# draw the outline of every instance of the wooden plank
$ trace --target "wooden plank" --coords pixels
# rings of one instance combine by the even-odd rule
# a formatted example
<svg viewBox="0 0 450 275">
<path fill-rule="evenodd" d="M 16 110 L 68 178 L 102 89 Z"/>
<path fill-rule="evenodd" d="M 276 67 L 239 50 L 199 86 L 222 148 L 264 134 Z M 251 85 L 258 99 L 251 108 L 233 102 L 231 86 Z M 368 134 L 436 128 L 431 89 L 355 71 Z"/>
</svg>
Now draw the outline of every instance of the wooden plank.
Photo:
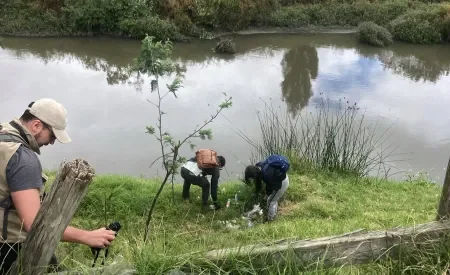
<svg viewBox="0 0 450 275">
<path fill-rule="evenodd" d="M 79 204 L 86 193 L 89 185 L 95 174 L 94 169 L 84 160 L 80 159 L 76 159 L 68 163 L 63 162 L 61 165 L 55 180 L 51 187 L 50 193 L 46 196 L 28 234 L 23 244 L 21 252 L 17 260 L 12 268 L 12 274 L 23 274 L 32 275 L 45 273 L 51 258 L 61 238 L 64 231 L 69 224 Z"/>
<path fill-rule="evenodd" d="M 447 219 L 450 215 L 450 158 L 449 160 L 445 176 L 442 192 L 439 203 L 438 211 L 436 219 L 437 220 Z"/>
<path fill-rule="evenodd" d="M 305 266 L 319 262 L 328 267 L 355 264 L 361 264 L 373 262 L 386 256 L 394 256 L 398 251 L 399 244 L 407 248 L 412 248 L 419 244 L 423 247 L 434 244 L 440 240 L 440 238 L 450 233 L 450 221 L 446 220 L 417 225 L 413 227 L 397 228 L 389 230 L 377 231 L 362 233 L 358 231 L 349 235 L 333 236 L 310 240 L 305 240 L 288 242 L 284 242 L 280 244 L 272 243 L 267 244 L 251 245 L 227 249 L 214 250 L 206 253 L 206 258 L 217 263 L 224 263 L 228 258 L 255 261 L 260 260 L 267 264 L 274 263 L 281 264 L 286 261 L 295 261 Z"/>
</svg>

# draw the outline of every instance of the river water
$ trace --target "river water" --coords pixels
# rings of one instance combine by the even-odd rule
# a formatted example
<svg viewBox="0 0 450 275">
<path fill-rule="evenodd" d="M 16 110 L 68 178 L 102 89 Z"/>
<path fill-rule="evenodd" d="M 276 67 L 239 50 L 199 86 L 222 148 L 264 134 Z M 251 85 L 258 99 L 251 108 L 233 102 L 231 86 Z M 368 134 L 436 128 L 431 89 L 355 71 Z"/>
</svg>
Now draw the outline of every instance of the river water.
<svg viewBox="0 0 450 275">
<path fill-rule="evenodd" d="M 252 137 L 260 135 L 256 112 L 264 108 L 265 101 L 294 115 L 308 110 L 325 98 L 335 102 L 342 99 L 357 103 L 359 107 L 366 110 L 366 118 L 378 122 L 380 132 L 389 128 L 389 136 L 398 154 L 390 163 L 396 171 L 428 172 L 433 180 L 442 183 L 450 153 L 450 49 L 448 45 L 412 45 L 398 43 L 388 48 L 381 49 L 359 44 L 353 34 L 317 34 L 311 35 L 255 34 L 234 36 L 238 53 L 233 56 L 216 54 L 212 50 L 217 41 L 197 41 L 174 45 L 174 58 L 186 66 L 185 80 L 177 98 L 167 97 L 163 103 L 165 128 L 176 138 L 182 138 L 211 114 L 223 98 L 223 91 L 233 97 L 233 107 L 223 112 L 210 126 L 213 131 L 213 140 L 194 140 L 196 146 L 213 148 L 226 157 L 227 165 L 221 176 L 223 180 L 236 177 L 248 162 L 253 148 L 235 132 L 241 131 Z M 58 144 L 43 148 L 40 158 L 45 168 L 55 170 L 63 159 L 71 160 L 80 157 L 89 161 L 100 174 L 109 173 L 142 176 L 161 175 L 162 169 L 157 165 L 150 168 L 150 164 L 161 152 L 154 138 L 145 133 L 146 125 L 155 125 L 157 115 L 156 110 L 148 100 L 154 101 L 156 97 L 145 85 L 142 90 L 120 80 L 120 73 L 139 53 L 140 41 L 110 38 L 4 38 L 0 50 L 0 90 L 2 99 L 0 117 L 3 122 L 20 115 L 28 103 L 41 97 L 51 97 L 63 103 L 69 113 L 68 130 L 73 141 L 66 145 Z M 186 146 L 181 154 L 189 157 L 194 153 Z M 403 178 L 405 173 L 398 173 L 394 177 Z"/>
</svg>

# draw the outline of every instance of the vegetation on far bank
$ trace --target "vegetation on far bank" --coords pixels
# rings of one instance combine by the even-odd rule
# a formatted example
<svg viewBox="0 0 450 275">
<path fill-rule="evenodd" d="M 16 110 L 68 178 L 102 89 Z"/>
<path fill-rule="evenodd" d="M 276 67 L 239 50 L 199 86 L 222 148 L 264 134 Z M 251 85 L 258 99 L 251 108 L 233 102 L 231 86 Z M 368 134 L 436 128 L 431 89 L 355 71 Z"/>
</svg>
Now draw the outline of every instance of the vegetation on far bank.
<svg viewBox="0 0 450 275">
<path fill-rule="evenodd" d="M 370 21 L 386 28 L 392 33 L 394 39 L 414 43 L 435 43 L 448 42 L 450 35 L 450 5 L 447 1 L 443 3 L 411 0 L 373 1 L 347 1 L 339 3 L 334 1 L 319 1 L 247 0 L 243 1 L 233 0 L 170 0 L 160 1 L 150 0 L 146 1 L 136 0 L 68 0 L 64 1 L 42 0 L 5 0 L 0 9 L 0 34 L 5 35 L 43 36 L 52 35 L 74 36 L 81 35 L 112 35 L 142 39 L 147 34 L 160 39 L 183 40 L 189 37 L 207 38 L 217 31 L 236 31 L 251 28 L 266 28 L 270 27 L 295 28 L 313 26 L 349 26 L 356 27 L 362 22 Z"/>
<path fill-rule="evenodd" d="M 393 43 L 392 35 L 387 29 L 380 26 L 372 22 L 362 22 L 358 27 L 358 37 L 359 41 L 367 43 L 374 46 L 382 47 L 387 46 Z"/>
</svg>

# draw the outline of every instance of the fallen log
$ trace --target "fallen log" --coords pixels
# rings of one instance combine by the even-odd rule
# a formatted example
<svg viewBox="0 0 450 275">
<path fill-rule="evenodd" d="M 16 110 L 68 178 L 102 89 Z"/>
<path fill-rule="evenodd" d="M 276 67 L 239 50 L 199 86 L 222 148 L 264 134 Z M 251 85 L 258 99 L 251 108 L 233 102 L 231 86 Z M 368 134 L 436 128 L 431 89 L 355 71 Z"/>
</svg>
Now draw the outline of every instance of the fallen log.
<svg viewBox="0 0 450 275">
<path fill-rule="evenodd" d="M 206 258 L 211 261 L 221 264 L 226 263 L 228 259 L 239 260 L 244 260 L 261 261 L 266 264 L 281 264 L 294 261 L 303 266 L 314 265 L 319 262 L 325 267 L 370 263 L 381 259 L 385 257 L 395 257 L 399 252 L 399 248 L 412 249 L 419 247 L 422 249 L 434 245 L 450 233 L 450 221 L 446 220 L 427 223 L 411 227 L 397 228 L 389 230 L 376 231 L 364 233 L 360 230 L 337 236 L 331 236 L 310 240 L 288 241 L 280 243 L 273 243 L 243 246 L 234 248 L 213 250 L 206 253 Z"/>
</svg>

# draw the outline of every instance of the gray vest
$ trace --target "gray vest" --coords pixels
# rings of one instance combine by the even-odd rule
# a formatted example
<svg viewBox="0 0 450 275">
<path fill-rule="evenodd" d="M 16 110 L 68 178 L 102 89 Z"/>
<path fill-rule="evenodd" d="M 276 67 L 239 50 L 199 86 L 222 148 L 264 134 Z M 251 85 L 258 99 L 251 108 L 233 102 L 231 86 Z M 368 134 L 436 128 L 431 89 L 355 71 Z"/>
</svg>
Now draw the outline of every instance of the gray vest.
<svg viewBox="0 0 450 275">
<path fill-rule="evenodd" d="M 9 123 L 0 123 L 0 224 L 2 236 L 0 239 L 0 243 L 8 243 L 23 242 L 26 237 L 26 232 L 23 228 L 23 223 L 14 207 L 6 177 L 6 167 L 10 159 L 20 146 L 24 146 L 39 154 L 40 153 L 38 144 L 31 133 L 21 124 L 19 120 L 15 119 Z M 44 184 L 47 178 L 43 173 L 43 183 L 40 189 L 41 200 L 44 194 Z"/>
</svg>

